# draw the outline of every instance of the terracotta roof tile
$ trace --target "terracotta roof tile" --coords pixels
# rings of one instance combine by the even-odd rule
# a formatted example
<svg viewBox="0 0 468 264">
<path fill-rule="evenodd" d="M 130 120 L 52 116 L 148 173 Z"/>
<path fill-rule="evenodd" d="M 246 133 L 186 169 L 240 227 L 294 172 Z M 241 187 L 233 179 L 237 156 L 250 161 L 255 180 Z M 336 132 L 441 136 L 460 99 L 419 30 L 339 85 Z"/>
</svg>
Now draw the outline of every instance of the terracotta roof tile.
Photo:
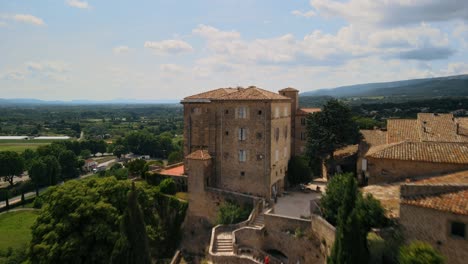
<svg viewBox="0 0 468 264">
<path fill-rule="evenodd" d="M 402 198 L 401 202 L 402 204 L 413 205 L 421 207 L 434 209 L 453 213 L 463 215 L 468 215 L 468 185 L 466 188 L 459 190 L 454 191 L 440 194 L 422 195 L 414 196 L 412 197 Z"/>
<path fill-rule="evenodd" d="M 411 141 L 419 141 L 419 135 L 417 127 L 418 122 L 414 119 L 388 119 L 387 122 L 387 143 L 392 143 L 404 141 L 406 140 Z"/>
<path fill-rule="evenodd" d="M 290 100 L 290 98 L 269 91 L 253 86 L 251 86 L 251 87 L 243 89 L 238 89 L 236 92 L 230 93 L 213 99 L 220 100 Z"/>
<path fill-rule="evenodd" d="M 184 100 L 195 99 L 213 99 L 218 98 L 231 93 L 236 92 L 239 90 L 236 88 L 220 88 L 218 89 L 212 90 L 198 94 L 190 96 L 184 98 Z"/>
<path fill-rule="evenodd" d="M 421 141 L 446 142 L 468 142 L 468 137 L 461 135 L 457 135 L 457 124 L 452 114 L 444 114 L 422 113 L 418 113 L 418 127 Z"/>
<path fill-rule="evenodd" d="M 298 108 L 297 115 L 307 115 L 311 113 L 321 112 L 321 108 L 300 108 L 299 110 Z"/>
<path fill-rule="evenodd" d="M 468 164 L 468 144 L 454 143 L 426 142 L 405 142 L 383 145 L 371 148 L 366 155 L 366 157 L 385 159 L 405 160 L 427 162 L 447 163 L 456 164 Z"/>
<path fill-rule="evenodd" d="M 195 151 L 186 156 L 187 159 L 202 160 L 208 160 L 212 158 L 210 154 L 209 154 L 207 150 L 199 150 Z"/>
<path fill-rule="evenodd" d="M 417 180 L 412 183 L 416 184 L 445 184 L 449 183 L 454 184 L 468 184 L 468 170 L 464 171 L 447 174 L 439 176 L 431 177 Z"/>
<path fill-rule="evenodd" d="M 369 145 L 372 147 L 373 146 L 377 146 L 386 144 L 387 136 L 387 132 L 385 131 L 380 130 L 376 129 L 377 130 L 360 130 L 360 131 L 363 136 L 363 141 L 364 141 Z"/>
<path fill-rule="evenodd" d="M 292 92 L 290 91 L 296 92 L 300 92 L 296 89 L 291 87 L 289 87 L 279 90 L 279 92 Z"/>
</svg>

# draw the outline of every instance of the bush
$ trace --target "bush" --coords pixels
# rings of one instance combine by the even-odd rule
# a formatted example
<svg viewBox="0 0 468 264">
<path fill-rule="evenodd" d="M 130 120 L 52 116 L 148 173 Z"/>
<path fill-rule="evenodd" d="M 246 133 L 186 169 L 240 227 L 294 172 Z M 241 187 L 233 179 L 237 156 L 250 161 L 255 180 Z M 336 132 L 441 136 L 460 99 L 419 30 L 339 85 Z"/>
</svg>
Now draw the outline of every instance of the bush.
<svg viewBox="0 0 468 264">
<path fill-rule="evenodd" d="M 161 182 L 159 186 L 162 193 L 170 195 L 174 195 L 176 193 L 177 189 L 176 184 L 172 178 L 166 178 Z"/>
<path fill-rule="evenodd" d="M 217 217 L 217 223 L 226 225 L 227 224 L 233 224 L 238 223 L 245 220 L 249 217 L 251 210 L 250 206 L 249 208 L 248 208 L 244 206 L 239 206 L 238 204 L 231 202 L 227 201 L 220 206 Z"/>
<path fill-rule="evenodd" d="M 157 173 L 147 173 L 146 177 L 145 177 L 148 184 L 151 185 L 156 186 L 160 184 L 163 179 L 161 175 Z"/>
<path fill-rule="evenodd" d="M 410 245 L 402 247 L 400 251 L 399 262 L 401 264 L 440 264 L 444 263 L 444 259 L 442 255 L 429 244 L 424 242 L 418 241 L 413 241 Z"/>
</svg>

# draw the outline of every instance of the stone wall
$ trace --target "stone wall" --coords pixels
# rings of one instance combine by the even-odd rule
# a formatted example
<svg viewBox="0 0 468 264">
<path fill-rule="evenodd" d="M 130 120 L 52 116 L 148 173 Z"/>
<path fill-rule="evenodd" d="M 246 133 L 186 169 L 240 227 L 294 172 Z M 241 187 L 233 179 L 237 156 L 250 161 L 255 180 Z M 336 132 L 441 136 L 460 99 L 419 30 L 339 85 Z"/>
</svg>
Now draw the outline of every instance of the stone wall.
<svg viewBox="0 0 468 264">
<path fill-rule="evenodd" d="M 446 263 L 455 264 L 460 264 L 465 263 L 468 258 L 468 240 L 450 236 L 450 225 L 451 221 L 455 221 L 465 223 L 468 227 L 468 216 L 464 215 L 457 215 L 452 213 L 411 205 L 401 204 L 400 209 L 400 223 L 402 226 L 403 232 L 407 242 L 415 240 L 421 240 L 429 243 L 446 257 Z"/>
<path fill-rule="evenodd" d="M 311 218 L 311 227 L 313 234 L 315 234 L 319 240 L 321 244 L 322 250 L 326 255 L 330 255 L 335 239 L 336 228 L 333 226 L 320 216 L 312 214 Z"/>
<path fill-rule="evenodd" d="M 368 169 L 367 173 L 368 179 L 368 184 L 373 184 L 398 181 L 424 176 L 438 175 L 446 173 L 450 173 L 468 169 L 468 164 L 456 164 L 438 163 L 414 161 L 393 160 L 387 159 L 382 159 L 368 158 Z"/>
</svg>

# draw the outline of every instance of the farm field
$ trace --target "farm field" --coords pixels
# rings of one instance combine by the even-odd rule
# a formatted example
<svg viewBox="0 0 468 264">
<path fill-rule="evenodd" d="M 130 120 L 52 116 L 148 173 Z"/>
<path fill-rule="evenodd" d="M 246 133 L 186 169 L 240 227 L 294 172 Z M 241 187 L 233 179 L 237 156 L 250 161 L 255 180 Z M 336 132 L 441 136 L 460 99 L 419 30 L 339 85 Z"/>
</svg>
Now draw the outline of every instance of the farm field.
<svg viewBox="0 0 468 264">
<path fill-rule="evenodd" d="M 35 150 L 40 146 L 48 145 L 49 144 L 58 140 L 0 140 L 0 151 L 14 151 L 20 153 L 24 152 L 26 149 L 30 149 Z"/>
</svg>

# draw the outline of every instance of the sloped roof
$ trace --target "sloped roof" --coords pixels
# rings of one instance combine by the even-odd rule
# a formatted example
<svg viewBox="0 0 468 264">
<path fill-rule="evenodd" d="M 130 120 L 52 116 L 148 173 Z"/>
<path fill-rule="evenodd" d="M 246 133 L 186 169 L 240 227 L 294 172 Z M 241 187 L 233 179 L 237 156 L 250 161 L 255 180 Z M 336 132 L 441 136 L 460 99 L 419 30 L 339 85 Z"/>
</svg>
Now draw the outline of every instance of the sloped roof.
<svg viewBox="0 0 468 264">
<path fill-rule="evenodd" d="M 300 108 L 299 110 L 298 108 L 297 115 L 306 115 L 312 113 L 321 112 L 321 108 Z"/>
<path fill-rule="evenodd" d="M 457 124 L 453 115 L 454 114 L 445 114 L 423 113 L 418 113 L 418 127 L 421 141 L 446 142 L 468 142 L 468 137 L 457 134 Z"/>
<path fill-rule="evenodd" d="M 218 100 L 290 100 L 290 98 L 269 91 L 253 86 L 251 86 L 251 87 L 239 89 L 235 92 L 224 95 L 214 99 Z"/>
<path fill-rule="evenodd" d="M 464 215 L 468 215 L 468 184 L 465 188 L 444 193 L 424 195 L 420 195 L 409 197 L 402 198 L 401 203 L 404 204 L 417 206 L 421 207 L 428 208 Z"/>
<path fill-rule="evenodd" d="M 184 98 L 184 100 L 193 99 L 213 99 L 218 98 L 223 96 L 237 91 L 239 89 L 235 88 L 221 88 L 213 90 L 212 90 L 198 94 L 197 94 L 190 96 Z"/>
<path fill-rule="evenodd" d="M 207 150 L 199 150 L 195 151 L 186 156 L 187 159 L 202 160 L 208 160 L 212 158 L 210 154 L 209 154 Z"/>
<path fill-rule="evenodd" d="M 387 137 L 387 133 L 388 132 L 377 129 L 375 130 L 360 130 L 360 131 L 363 136 L 363 141 L 364 141 L 370 146 L 377 146 L 386 144 Z"/>
<path fill-rule="evenodd" d="M 298 92 L 300 91 L 296 89 L 291 87 L 289 87 L 279 90 L 279 92 Z"/>
<path fill-rule="evenodd" d="M 446 174 L 439 176 L 426 178 L 417 180 L 412 183 L 417 184 L 445 184 L 449 183 L 454 184 L 468 184 L 468 170 L 464 171 Z"/>
<path fill-rule="evenodd" d="M 404 141 L 406 140 L 411 141 L 419 141 L 419 134 L 417 125 L 418 121 L 414 119 L 388 119 L 387 122 L 387 143 L 392 143 Z"/>
<path fill-rule="evenodd" d="M 390 144 L 373 147 L 367 152 L 366 157 L 385 159 L 404 160 L 413 161 L 459 164 L 468 164 L 468 144 L 454 143 L 428 142 L 411 142 L 405 141 L 403 142 Z"/>
</svg>

